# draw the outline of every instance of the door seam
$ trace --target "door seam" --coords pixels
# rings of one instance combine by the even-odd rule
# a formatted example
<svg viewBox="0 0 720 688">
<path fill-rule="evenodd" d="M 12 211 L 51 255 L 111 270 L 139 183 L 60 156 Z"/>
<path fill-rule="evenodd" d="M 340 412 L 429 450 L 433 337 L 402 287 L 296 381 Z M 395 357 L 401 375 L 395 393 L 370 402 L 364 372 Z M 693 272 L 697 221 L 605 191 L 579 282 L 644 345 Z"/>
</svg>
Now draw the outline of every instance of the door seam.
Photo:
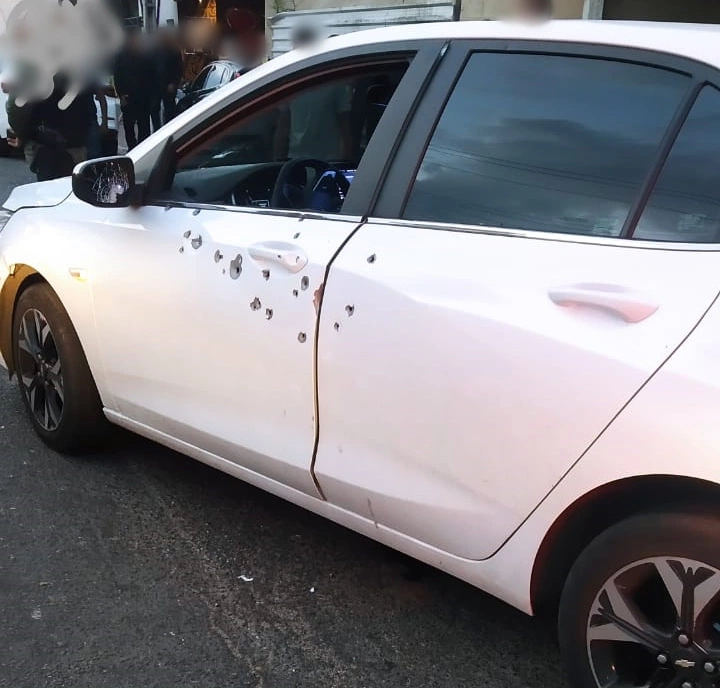
<svg viewBox="0 0 720 688">
<path fill-rule="evenodd" d="M 488 556 L 477 561 L 486 561 L 496 556 L 532 517 L 548 499 L 558 487 L 584 458 L 637 397 L 650 383 L 664 367 L 668 362 L 682 347 L 693 334 L 716 304 L 720 298 L 719 291 L 695 324 L 681 340 L 678 344 L 658 366 L 641 386 L 627 400 L 580 455 L 559 478 L 546 494 L 499 546 Z"/>
<path fill-rule="evenodd" d="M 319 376 L 319 343 L 322 308 L 324 303 L 325 291 L 330 271 L 336 259 L 346 246 L 359 230 L 367 224 L 368 219 L 365 215 L 356 227 L 344 240 L 329 260 L 324 273 L 323 280 L 318 288 L 319 292 L 314 338 L 313 367 L 314 387 L 315 435 L 310 468 L 311 477 L 322 500 L 328 501 L 315 474 L 315 467 L 320 436 Z"/>
</svg>

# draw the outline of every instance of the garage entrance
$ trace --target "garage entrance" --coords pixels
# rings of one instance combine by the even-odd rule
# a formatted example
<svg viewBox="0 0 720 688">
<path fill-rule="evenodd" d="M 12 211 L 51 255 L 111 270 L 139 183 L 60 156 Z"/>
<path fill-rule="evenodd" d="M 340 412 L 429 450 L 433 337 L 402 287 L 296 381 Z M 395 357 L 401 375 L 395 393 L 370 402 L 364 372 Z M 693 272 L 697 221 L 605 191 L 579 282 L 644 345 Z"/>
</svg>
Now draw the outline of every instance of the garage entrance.
<svg viewBox="0 0 720 688">
<path fill-rule="evenodd" d="M 720 23 L 720 3 L 704 0 L 651 0 L 605 0 L 602 15 L 603 19 L 614 20 L 641 20 L 675 22 L 704 23 Z"/>
</svg>

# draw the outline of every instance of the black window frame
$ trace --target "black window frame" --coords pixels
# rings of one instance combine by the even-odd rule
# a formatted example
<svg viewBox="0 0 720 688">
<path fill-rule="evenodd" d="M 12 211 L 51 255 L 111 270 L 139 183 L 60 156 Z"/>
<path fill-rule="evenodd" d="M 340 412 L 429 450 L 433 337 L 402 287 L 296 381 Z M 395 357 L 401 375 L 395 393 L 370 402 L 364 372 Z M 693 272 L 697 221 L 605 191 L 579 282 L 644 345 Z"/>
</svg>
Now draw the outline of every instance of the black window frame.
<svg viewBox="0 0 720 688">
<path fill-rule="evenodd" d="M 142 204 L 150 206 L 168 206 L 194 208 L 208 208 L 275 215 L 323 218 L 367 217 L 397 147 L 447 46 L 447 41 L 435 39 L 420 39 L 367 45 L 320 54 L 274 72 L 228 96 L 225 102 L 210 114 L 189 124 L 178 132 L 162 146 L 158 146 L 137 163 L 136 175 L 149 180 L 168 164 L 168 156 L 174 152 L 179 158 L 199 140 L 207 138 L 230 121 L 263 107 L 278 95 L 306 83 L 320 82 L 330 74 L 343 73 L 366 65 L 412 58 L 408 68 L 366 150 L 341 212 L 333 215 L 309 211 L 219 206 L 188 202 L 169 202 L 161 198 L 146 197 Z M 158 181 L 154 179 L 151 183 L 154 187 Z"/>
<path fill-rule="evenodd" d="M 634 232 L 672 148 L 702 88 L 709 84 L 720 89 L 720 70 L 689 58 L 647 49 L 622 47 L 600 44 L 549 41 L 484 39 L 460 39 L 451 41 L 443 61 L 435 73 L 413 118 L 406 129 L 385 177 L 384 182 L 370 210 L 370 217 L 382 220 L 398 221 L 408 225 L 452 228 L 454 224 L 404 219 L 403 215 L 418 172 L 445 107 L 471 57 L 481 52 L 536 54 L 566 57 L 589 58 L 629 63 L 676 72 L 688 76 L 688 88 L 659 146 L 655 159 L 638 192 L 619 237 L 609 238 L 570 234 L 562 235 L 565 240 L 579 239 L 608 241 L 631 240 Z M 511 228 L 498 230 L 478 225 L 462 225 L 463 231 L 491 232 L 501 234 L 516 231 Z M 537 230 L 517 229 L 521 233 L 547 237 L 548 233 Z M 673 242 L 675 246 L 698 245 Z"/>
</svg>

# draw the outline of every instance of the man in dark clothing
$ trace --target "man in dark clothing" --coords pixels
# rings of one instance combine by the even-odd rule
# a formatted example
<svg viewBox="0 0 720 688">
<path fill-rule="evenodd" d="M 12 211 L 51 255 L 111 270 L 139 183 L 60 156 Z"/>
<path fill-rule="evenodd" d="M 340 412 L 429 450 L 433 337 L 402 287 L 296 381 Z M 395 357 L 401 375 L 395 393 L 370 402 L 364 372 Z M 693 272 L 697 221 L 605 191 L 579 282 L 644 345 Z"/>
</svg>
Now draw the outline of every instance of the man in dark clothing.
<svg viewBox="0 0 720 688">
<path fill-rule="evenodd" d="M 128 148 L 131 149 L 150 135 L 150 123 L 152 103 L 156 88 L 155 70 L 149 55 L 143 49 L 140 32 L 134 31 L 128 34 L 126 44 L 117 59 L 114 74 L 114 84 L 121 102 L 123 122 Z"/>
<path fill-rule="evenodd" d="M 178 87 L 182 79 L 184 68 L 182 53 L 178 45 L 173 32 L 166 27 L 159 32 L 159 42 L 156 54 L 156 64 L 158 80 L 158 95 L 157 114 L 153 116 L 153 126 L 156 130 L 160 125 L 160 102 L 164 112 L 163 124 L 169 122 L 176 115 L 176 99 Z"/>
<path fill-rule="evenodd" d="M 87 157 L 87 142 L 93 122 L 97 120 L 92 89 L 87 89 L 79 94 L 66 110 L 62 110 L 57 106 L 66 93 L 66 82 L 60 77 L 56 77 L 54 91 L 47 99 L 34 103 L 28 103 L 21 107 L 17 106 L 14 96 L 10 96 L 7 106 L 8 118 L 10 126 L 17 137 L 18 144 L 23 146 L 27 162 L 39 181 L 43 181 L 70 175 L 75 164 L 84 161 Z"/>
</svg>

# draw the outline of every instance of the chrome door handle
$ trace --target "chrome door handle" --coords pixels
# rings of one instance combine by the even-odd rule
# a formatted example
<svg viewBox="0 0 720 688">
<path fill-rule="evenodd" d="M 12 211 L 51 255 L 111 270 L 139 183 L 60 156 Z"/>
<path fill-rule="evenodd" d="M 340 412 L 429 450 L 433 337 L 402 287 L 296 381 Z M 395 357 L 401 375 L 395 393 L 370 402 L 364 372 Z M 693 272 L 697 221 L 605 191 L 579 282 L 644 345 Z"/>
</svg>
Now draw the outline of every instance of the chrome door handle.
<svg viewBox="0 0 720 688">
<path fill-rule="evenodd" d="M 251 258 L 255 260 L 275 263 L 280 265 L 291 273 L 296 273 L 301 271 L 308 263 L 307 255 L 298 247 L 294 245 L 281 242 L 267 242 L 250 246 L 248 251 Z"/>
<path fill-rule="evenodd" d="M 646 295 L 612 284 L 588 284 L 571 285 L 550 290 L 548 296 L 555 304 L 561 307 L 588 307 L 607 311 L 619 316 L 627 323 L 635 324 L 643 321 L 650 317 L 659 309 L 659 305 Z"/>
</svg>

